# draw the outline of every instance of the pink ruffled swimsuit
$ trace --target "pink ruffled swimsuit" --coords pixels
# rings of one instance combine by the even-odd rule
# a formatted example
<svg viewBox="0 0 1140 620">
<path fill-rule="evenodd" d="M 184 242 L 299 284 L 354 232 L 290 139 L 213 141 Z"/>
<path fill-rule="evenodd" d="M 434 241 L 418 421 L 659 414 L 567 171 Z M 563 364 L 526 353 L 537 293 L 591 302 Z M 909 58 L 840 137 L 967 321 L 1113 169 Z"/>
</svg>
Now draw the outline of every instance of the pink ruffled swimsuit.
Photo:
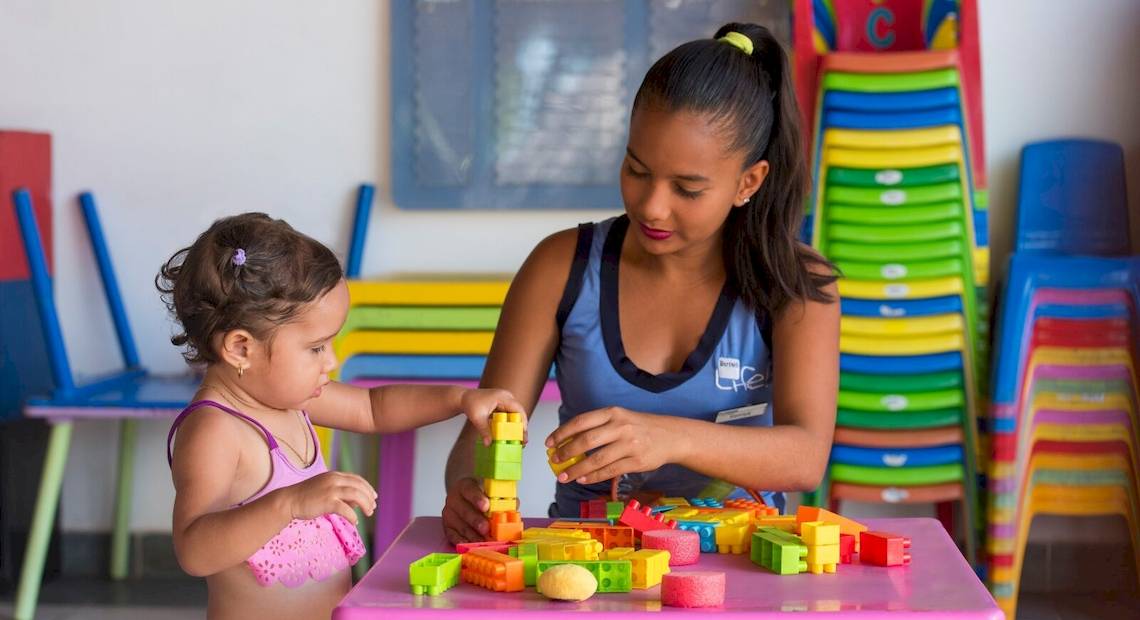
<svg viewBox="0 0 1140 620">
<path fill-rule="evenodd" d="M 288 587 L 298 587 L 310 579 L 320 581 L 354 564 L 366 551 L 355 526 L 338 514 L 327 514 L 314 519 L 293 520 L 246 561 L 260 584 L 267 587 L 278 581 Z M 287 459 L 272 434 L 262 425 L 251 417 L 213 401 L 204 400 L 191 403 L 174 421 L 168 435 L 168 461 L 172 462 L 171 446 L 176 430 L 189 414 L 204 406 L 214 407 L 249 422 L 264 434 L 271 455 L 271 477 L 262 489 L 233 508 L 245 505 L 277 489 L 293 485 L 328 471 L 314 430 L 307 414 L 303 414 L 317 454 L 310 466 L 299 468 Z"/>
</svg>

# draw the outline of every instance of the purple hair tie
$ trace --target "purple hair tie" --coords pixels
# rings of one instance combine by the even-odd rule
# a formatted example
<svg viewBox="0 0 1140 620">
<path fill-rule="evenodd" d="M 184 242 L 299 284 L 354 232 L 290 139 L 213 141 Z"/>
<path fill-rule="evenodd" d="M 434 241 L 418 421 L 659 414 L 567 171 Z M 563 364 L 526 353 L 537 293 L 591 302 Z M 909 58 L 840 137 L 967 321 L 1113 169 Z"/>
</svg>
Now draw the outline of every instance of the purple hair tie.
<svg viewBox="0 0 1140 620">
<path fill-rule="evenodd" d="M 237 248 L 234 252 L 233 256 L 232 261 L 235 266 L 241 266 L 245 264 L 246 260 L 246 254 L 245 250 L 241 248 Z"/>
</svg>

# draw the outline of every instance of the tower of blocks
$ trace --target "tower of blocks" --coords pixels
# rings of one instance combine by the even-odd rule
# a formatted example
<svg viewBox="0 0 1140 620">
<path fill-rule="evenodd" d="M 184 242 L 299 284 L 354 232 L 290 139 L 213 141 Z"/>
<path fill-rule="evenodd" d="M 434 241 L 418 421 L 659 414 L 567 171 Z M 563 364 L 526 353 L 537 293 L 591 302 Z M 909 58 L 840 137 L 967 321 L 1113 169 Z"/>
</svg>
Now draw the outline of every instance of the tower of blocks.
<svg viewBox="0 0 1140 620">
<path fill-rule="evenodd" d="M 491 425 L 492 443 L 486 447 L 480 438 L 476 440 L 475 475 L 483 480 L 484 492 L 490 500 L 487 515 L 490 521 L 490 535 L 495 541 L 508 542 L 520 538 L 524 525 L 518 510 L 518 499 L 517 482 L 521 479 L 524 424 L 521 412 L 496 412 L 492 414 Z"/>
</svg>

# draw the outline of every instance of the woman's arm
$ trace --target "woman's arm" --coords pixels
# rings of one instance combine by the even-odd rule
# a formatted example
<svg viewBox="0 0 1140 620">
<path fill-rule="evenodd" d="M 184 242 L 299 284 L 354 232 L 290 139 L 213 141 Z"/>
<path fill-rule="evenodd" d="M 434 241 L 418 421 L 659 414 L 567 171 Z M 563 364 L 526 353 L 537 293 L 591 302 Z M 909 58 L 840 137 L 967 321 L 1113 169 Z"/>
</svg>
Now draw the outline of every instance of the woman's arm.
<svg viewBox="0 0 1140 620">
<path fill-rule="evenodd" d="M 532 252 L 513 280 L 505 300 L 481 382 L 484 387 L 505 389 L 516 395 L 527 413 L 532 412 L 547 379 L 559 338 L 556 314 L 569 274 L 577 240 L 577 230 L 567 230 L 555 234 L 542 241 Z M 445 483 L 448 495 L 443 512 L 445 531 L 452 542 L 483 539 L 489 529 L 483 513 L 488 502 L 473 474 L 475 430 L 471 424 L 466 424 L 454 444 L 449 456 L 445 473 Z"/>
<path fill-rule="evenodd" d="M 774 322 L 773 397 L 774 427 L 743 427 L 608 408 L 582 414 L 556 430 L 547 440 L 548 447 L 573 438 L 555 454 L 560 461 L 593 449 L 597 450 L 563 473 L 559 481 L 574 480 L 587 484 L 608 480 L 625 473 L 651 471 L 667 463 L 677 463 L 700 473 L 744 487 L 769 490 L 814 490 L 824 475 L 834 429 L 838 382 L 839 303 L 805 302 L 792 304 Z M 832 284 L 823 289 L 837 299 L 836 285 Z"/>
</svg>

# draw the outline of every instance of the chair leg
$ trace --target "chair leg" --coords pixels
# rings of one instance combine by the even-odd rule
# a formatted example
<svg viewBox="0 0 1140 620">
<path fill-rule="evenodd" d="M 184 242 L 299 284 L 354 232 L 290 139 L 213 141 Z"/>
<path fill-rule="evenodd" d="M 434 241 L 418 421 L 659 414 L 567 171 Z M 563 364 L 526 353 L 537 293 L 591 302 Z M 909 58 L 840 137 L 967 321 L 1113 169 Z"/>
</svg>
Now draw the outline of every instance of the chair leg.
<svg viewBox="0 0 1140 620">
<path fill-rule="evenodd" d="M 137 421 L 128 419 L 120 422 L 120 433 L 115 512 L 111 544 L 110 576 L 114 580 L 121 580 L 127 577 L 130 567 L 129 557 L 130 545 L 130 517 L 132 501 L 134 463 L 137 428 Z"/>
<path fill-rule="evenodd" d="M 54 521 L 60 497 L 64 471 L 68 455 L 73 425 L 71 421 L 54 424 L 50 436 L 31 526 L 24 557 L 15 604 L 15 620 L 33 620 L 43 575 L 44 565 L 49 544 L 52 525 Z"/>
</svg>

